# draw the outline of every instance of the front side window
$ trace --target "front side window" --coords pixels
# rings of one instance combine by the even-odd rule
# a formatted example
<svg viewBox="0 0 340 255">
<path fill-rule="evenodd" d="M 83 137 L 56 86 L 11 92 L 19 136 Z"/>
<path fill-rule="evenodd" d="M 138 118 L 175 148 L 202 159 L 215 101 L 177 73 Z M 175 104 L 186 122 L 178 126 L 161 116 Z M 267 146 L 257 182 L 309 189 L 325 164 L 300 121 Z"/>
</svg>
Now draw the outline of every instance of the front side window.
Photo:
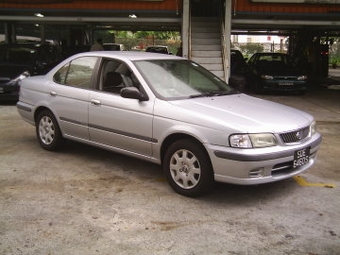
<svg viewBox="0 0 340 255">
<path fill-rule="evenodd" d="M 149 85 L 156 95 L 164 99 L 177 99 L 195 97 L 203 96 L 224 95 L 234 91 L 223 81 L 199 65 L 193 62 L 185 60 L 146 60 L 144 61 L 136 61 L 135 63 L 138 68 Z"/>
<path fill-rule="evenodd" d="M 91 88 L 91 81 L 94 69 L 98 59 L 97 57 L 83 57 L 81 58 L 75 59 L 62 67 L 54 76 L 54 81 L 57 83 L 70 86 L 81 88 Z"/>
<path fill-rule="evenodd" d="M 124 63 L 120 61 L 112 59 L 104 59 L 102 67 L 101 82 L 99 86 L 99 90 L 112 93 L 119 94 L 122 88 L 129 87 L 133 86 L 139 88 L 139 84 L 135 77 L 133 73 L 128 66 Z"/>
</svg>

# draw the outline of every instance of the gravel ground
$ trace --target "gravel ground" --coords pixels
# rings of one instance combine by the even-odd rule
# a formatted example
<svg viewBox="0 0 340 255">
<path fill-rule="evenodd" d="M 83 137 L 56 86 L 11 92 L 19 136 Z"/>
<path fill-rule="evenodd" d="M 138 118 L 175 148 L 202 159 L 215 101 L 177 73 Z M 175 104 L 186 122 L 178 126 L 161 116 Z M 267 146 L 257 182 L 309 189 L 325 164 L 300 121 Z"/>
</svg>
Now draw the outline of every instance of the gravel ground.
<svg viewBox="0 0 340 255">
<path fill-rule="evenodd" d="M 218 184 L 212 193 L 202 198 L 194 199 L 181 196 L 173 192 L 164 179 L 159 166 L 106 151 L 72 142 L 68 142 L 61 152 L 49 152 L 40 148 L 36 139 L 34 127 L 21 120 L 14 105 L 0 105 L 0 255 L 14 254 L 47 255 L 108 255 L 153 254 L 200 255 L 213 254 L 250 255 L 340 255 L 340 172 L 338 160 L 340 149 L 340 101 L 336 100 L 315 99 L 314 95 L 307 95 L 301 98 L 292 96 L 263 96 L 266 98 L 295 106 L 316 114 L 319 122 L 319 130 L 323 135 L 323 141 L 316 164 L 298 178 L 293 178 L 270 184 L 255 186 L 242 186 Z M 323 105 L 329 101 L 333 105 Z"/>
</svg>

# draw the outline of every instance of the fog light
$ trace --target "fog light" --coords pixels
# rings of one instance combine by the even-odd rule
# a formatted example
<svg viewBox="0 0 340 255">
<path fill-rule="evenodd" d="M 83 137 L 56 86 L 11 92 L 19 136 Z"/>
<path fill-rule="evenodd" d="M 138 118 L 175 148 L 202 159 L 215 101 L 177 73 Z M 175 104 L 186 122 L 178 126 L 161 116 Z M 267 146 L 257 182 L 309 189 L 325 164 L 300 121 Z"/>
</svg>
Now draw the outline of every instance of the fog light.
<svg viewBox="0 0 340 255">
<path fill-rule="evenodd" d="M 264 168 L 257 168 L 259 169 L 254 169 L 250 171 L 249 172 L 249 177 L 252 178 L 257 178 L 262 177 L 264 172 Z"/>
</svg>

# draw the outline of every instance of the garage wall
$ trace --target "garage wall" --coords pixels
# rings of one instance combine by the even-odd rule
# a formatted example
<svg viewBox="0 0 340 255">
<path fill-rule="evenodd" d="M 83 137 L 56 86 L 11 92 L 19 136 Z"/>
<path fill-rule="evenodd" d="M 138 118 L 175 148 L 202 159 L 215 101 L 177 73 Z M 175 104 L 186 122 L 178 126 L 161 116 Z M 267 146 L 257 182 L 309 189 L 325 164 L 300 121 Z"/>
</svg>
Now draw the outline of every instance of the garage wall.
<svg viewBox="0 0 340 255">
<path fill-rule="evenodd" d="M 9 1 L 1 1 L 0 8 L 17 9 L 63 9 L 86 10 L 106 9 L 121 10 L 176 10 L 180 6 L 182 6 L 182 0 L 151 0 L 137 1 L 129 0 L 107 1 L 101 0 L 103 1 L 77 0 L 72 1 L 42 0 L 37 1 L 35 0 L 20 0 L 18 1 L 14 0 Z"/>
<path fill-rule="evenodd" d="M 278 13 L 290 13 L 293 15 L 297 13 L 301 13 L 311 14 L 315 13 L 326 14 L 337 13 L 339 16 L 340 10 L 340 5 L 336 4 L 307 4 L 303 3 L 299 4 L 289 3 L 264 3 L 252 2 L 249 0 L 234 0 L 233 5 L 234 11 L 239 12 L 255 12 Z"/>
</svg>

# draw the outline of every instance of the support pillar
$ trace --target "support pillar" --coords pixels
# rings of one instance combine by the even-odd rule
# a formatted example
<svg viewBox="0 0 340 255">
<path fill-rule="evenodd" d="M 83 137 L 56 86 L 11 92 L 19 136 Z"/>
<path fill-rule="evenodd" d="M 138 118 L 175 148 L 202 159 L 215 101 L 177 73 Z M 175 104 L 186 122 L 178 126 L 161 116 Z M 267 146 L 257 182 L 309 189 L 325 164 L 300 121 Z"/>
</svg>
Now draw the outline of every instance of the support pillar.
<svg viewBox="0 0 340 255">
<path fill-rule="evenodd" d="M 224 36 L 225 50 L 226 48 L 225 55 L 225 60 L 224 60 L 226 64 L 225 65 L 226 68 L 225 73 L 226 82 L 228 82 L 229 81 L 230 73 L 231 66 L 230 65 L 231 60 L 230 60 L 231 40 L 231 32 L 232 12 L 232 0 L 226 0 L 225 5 L 225 19 L 224 23 L 225 29 L 224 28 L 225 33 Z"/>
<path fill-rule="evenodd" d="M 189 47 L 190 43 L 190 0 L 183 0 L 183 5 L 182 24 L 182 56 L 186 58 L 188 58 L 191 56 L 189 55 L 190 49 Z"/>
<path fill-rule="evenodd" d="M 9 44 L 16 43 L 16 35 L 15 24 L 10 22 L 6 22 L 4 26 L 5 26 L 5 42 Z"/>
</svg>

